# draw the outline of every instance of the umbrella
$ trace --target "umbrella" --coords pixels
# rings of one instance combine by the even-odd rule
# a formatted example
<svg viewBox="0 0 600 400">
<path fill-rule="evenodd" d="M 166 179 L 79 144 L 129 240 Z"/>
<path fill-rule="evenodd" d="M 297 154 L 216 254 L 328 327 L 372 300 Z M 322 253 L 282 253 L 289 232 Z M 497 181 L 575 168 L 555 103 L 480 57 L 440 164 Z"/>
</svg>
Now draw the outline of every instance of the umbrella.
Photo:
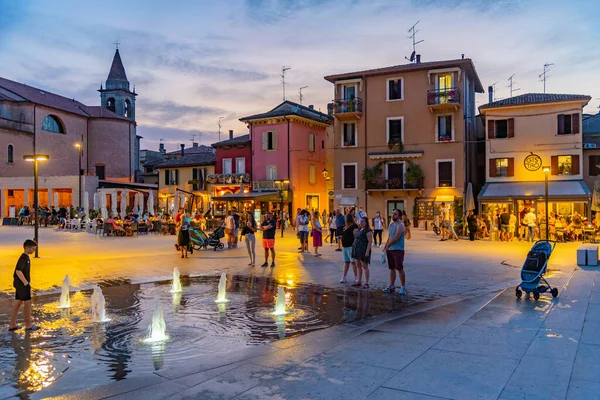
<svg viewBox="0 0 600 400">
<path fill-rule="evenodd" d="M 140 215 L 143 215 L 144 213 L 144 193 L 140 193 L 139 204 L 139 211 Z"/>
<path fill-rule="evenodd" d="M 58 192 L 54 192 L 54 207 L 58 208 L 59 207 Z"/>
<path fill-rule="evenodd" d="M 180 207 L 183 208 L 185 207 L 185 194 L 181 193 L 180 196 Z"/>
<path fill-rule="evenodd" d="M 83 207 L 84 205 L 84 212 L 86 216 L 87 219 L 89 219 L 89 195 L 88 191 L 85 191 L 84 193 L 84 197 L 83 201 L 84 201 Z"/>
<path fill-rule="evenodd" d="M 108 217 L 107 202 L 106 194 L 107 196 L 105 189 L 101 189 L 100 196 L 101 209 L 102 217 L 105 221 Z"/>
<path fill-rule="evenodd" d="M 154 197 L 153 192 L 154 191 L 150 190 L 148 200 L 148 214 L 150 215 L 154 215 Z"/>
<path fill-rule="evenodd" d="M 466 215 L 470 210 L 474 210 L 475 208 L 473 191 L 471 182 L 468 182 L 468 183 L 465 195 L 464 204 L 464 214 Z"/>
<path fill-rule="evenodd" d="M 93 195 L 93 210 L 98 210 L 99 208 L 99 199 L 98 192 L 95 192 Z"/>
<path fill-rule="evenodd" d="M 136 193 L 134 199 L 134 210 L 133 208 L 134 214 L 139 214 L 139 193 Z"/>
<path fill-rule="evenodd" d="M 594 182 L 594 186 L 592 196 L 592 210 L 595 211 L 600 211 L 600 200 L 599 196 L 600 184 L 600 180 L 599 182 L 598 180 Z"/>
<path fill-rule="evenodd" d="M 128 204 L 128 192 L 126 191 L 121 191 L 121 204 L 120 206 L 121 210 L 120 215 L 123 220 L 126 216 L 126 212 Z"/>
<path fill-rule="evenodd" d="M 116 189 L 113 189 L 111 193 L 111 212 L 113 216 L 113 217 L 117 215 L 117 193 Z"/>
</svg>

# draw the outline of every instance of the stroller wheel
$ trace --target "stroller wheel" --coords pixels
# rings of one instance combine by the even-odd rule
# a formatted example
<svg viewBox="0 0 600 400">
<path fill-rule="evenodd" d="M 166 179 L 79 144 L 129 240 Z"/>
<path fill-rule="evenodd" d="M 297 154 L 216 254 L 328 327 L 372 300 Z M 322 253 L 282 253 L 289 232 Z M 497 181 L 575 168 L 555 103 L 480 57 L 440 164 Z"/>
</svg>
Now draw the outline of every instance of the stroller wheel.
<svg viewBox="0 0 600 400">
<path fill-rule="evenodd" d="M 533 295 L 534 299 L 537 300 L 539 299 L 540 295 L 538 292 L 534 292 Z"/>
<path fill-rule="evenodd" d="M 224 244 L 223 243 L 219 243 L 218 247 L 219 249 L 223 249 L 224 248 Z"/>
<path fill-rule="evenodd" d="M 521 299 L 522 295 L 522 292 L 518 287 L 515 292 L 517 298 Z"/>
<path fill-rule="evenodd" d="M 553 288 L 551 291 L 551 293 L 554 299 L 555 298 L 558 296 L 558 290 L 557 288 Z"/>
</svg>

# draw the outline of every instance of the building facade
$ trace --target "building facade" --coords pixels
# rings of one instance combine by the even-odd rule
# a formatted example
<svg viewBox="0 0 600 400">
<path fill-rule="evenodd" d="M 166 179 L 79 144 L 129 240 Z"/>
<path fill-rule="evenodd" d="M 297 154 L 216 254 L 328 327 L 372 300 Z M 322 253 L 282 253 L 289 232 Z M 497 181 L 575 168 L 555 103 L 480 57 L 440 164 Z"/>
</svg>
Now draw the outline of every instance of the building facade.
<svg viewBox="0 0 600 400">
<path fill-rule="evenodd" d="M 422 228 L 435 218 L 440 203 L 458 201 L 463 195 L 467 182 L 474 182 L 473 169 L 466 167 L 468 159 L 475 156 L 471 142 L 475 142 L 475 93 L 482 93 L 483 89 L 471 59 L 463 59 L 447 61 L 421 62 L 419 56 L 417 63 L 327 76 L 324 78 L 334 85 L 334 99 L 328 108 L 335 118 L 333 133 L 335 168 L 334 175 L 335 207 L 362 207 L 371 218 L 379 210 L 389 221 L 394 208 L 405 210 Z"/>
<path fill-rule="evenodd" d="M 590 96 L 562 94 L 525 94 L 483 105 L 479 109 L 485 120 L 486 138 L 486 183 L 478 196 L 481 212 L 495 216 L 500 209 L 506 208 L 518 215 L 523 213 L 524 209 L 533 208 L 537 216 L 545 216 L 545 180 L 548 176 L 549 212 L 555 212 L 561 216 L 570 217 L 576 210 L 580 215 L 589 216 L 591 201 L 591 193 L 584 179 L 584 167 L 582 131 L 582 109 L 590 100 Z"/>
</svg>

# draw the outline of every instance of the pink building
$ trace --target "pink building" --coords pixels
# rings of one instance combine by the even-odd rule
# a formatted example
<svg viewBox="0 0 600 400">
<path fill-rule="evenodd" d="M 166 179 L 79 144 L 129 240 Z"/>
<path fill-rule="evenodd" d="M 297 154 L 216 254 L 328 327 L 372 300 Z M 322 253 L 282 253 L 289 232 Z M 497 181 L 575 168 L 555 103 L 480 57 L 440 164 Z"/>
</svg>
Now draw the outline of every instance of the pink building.
<svg viewBox="0 0 600 400">
<path fill-rule="evenodd" d="M 261 213 L 267 210 L 279 210 L 281 201 L 278 190 L 282 189 L 285 212 L 299 208 L 305 208 L 310 211 L 328 209 L 328 194 L 326 190 L 326 155 L 325 150 L 326 130 L 332 122 L 330 117 L 316 110 L 311 106 L 306 107 L 290 101 L 285 101 L 268 112 L 242 118 L 239 120 L 248 124 L 252 146 L 252 191 L 249 195 L 260 205 Z"/>
</svg>

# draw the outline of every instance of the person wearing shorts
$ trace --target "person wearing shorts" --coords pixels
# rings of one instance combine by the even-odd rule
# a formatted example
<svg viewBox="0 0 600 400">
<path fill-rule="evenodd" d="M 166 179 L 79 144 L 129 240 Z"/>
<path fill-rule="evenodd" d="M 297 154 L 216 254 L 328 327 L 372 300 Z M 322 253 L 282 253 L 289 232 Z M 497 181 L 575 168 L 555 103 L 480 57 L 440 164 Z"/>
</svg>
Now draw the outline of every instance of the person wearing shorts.
<svg viewBox="0 0 600 400">
<path fill-rule="evenodd" d="M 405 274 L 403 265 L 405 252 L 404 248 L 405 240 L 405 227 L 400 218 L 400 211 L 394 208 L 392 216 L 392 222 L 389 226 L 389 237 L 384 248 L 384 252 L 386 253 L 390 275 L 390 284 L 382 291 L 386 293 L 391 293 L 395 291 L 396 270 L 401 284 L 399 292 L 401 294 L 405 294 L 406 292 L 405 286 L 406 282 Z"/>
<path fill-rule="evenodd" d="M 342 251 L 342 237 L 346 220 L 345 216 L 341 212 L 339 208 L 336 211 L 335 221 L 336 225 L 336 238 L 338 245 L 338 249 L 335 250 L 337 251 Z"/>
<path fill-rule="evenodd" d="M 352 248 L 354 240 L 354 236 L 359 229 L 358 225 L 354 221 L 354 219 L 351 214 L 347 214 L 345 218 L 345 225 L 342 229 L 343 231 L 341 239 L 344 264 L 343 274 L 340 280 L 340 283 L 347 283 L 347 279 L 346 277 L 351 263 L 354 274 L 356 284 L 358 275 L 355 260 L 352 256 Z"/>
<path fill-rule="evenodd" d="M 11 312 L 9 327 L 9 331 L 14 332 L 19 328 L 16 323 L 17 316 L 21 305 L 24 305 L 24 317 L 26 330 L 36 330 L 39 328 L 31 323 L 31 302 L 30 269 L 30 260 L 29 255 L 34 253 L 37 246 L 36 242 L 32 240 L 26 240 L 23 245 L 24 251 L 17 263 L 13 276 L 13 285 L 15 289 L 15 300 Z"/>
<path fill-rule="evenodd" d="M 271 268 L 275 267 L 275 253 L 274 246 L 275 242 L 276 224 L 275 220 L 273 220 L 271 212 L 267 212 L 266 216 L 266 220 L 261 224 L 261 228 L 263 235 L 262 245 L 265 252 L 265 261 L 262 265 L 263 268 L 268 266 L 269 251 L 271 253 L 272 259 Z"/>
<path fill-rule="evenodd" d="M 301 253 L 308 252 L 308 237 L 309 233 L 308 226 L 309 219 L 308 218 L 308 213 L 306 210 L 302 210 L 300 214 L 297 218 L 297 232 L 301 247 L 300 251 Z"/>
</svg>

